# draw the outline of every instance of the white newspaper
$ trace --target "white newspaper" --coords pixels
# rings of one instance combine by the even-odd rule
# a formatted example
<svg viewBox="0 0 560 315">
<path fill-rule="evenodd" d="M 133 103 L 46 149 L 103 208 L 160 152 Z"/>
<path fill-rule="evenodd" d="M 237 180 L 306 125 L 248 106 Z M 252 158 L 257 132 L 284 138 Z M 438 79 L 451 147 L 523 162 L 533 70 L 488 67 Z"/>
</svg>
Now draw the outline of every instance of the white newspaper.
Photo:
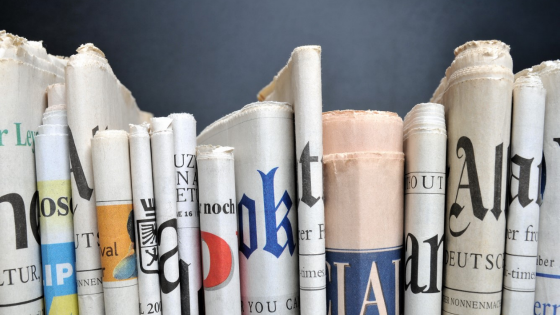
<svg viewBox="0 0 560 315">
<path fill-rule="evenodd" d="M 208 126 L 198 137 L 198 144 L 209 144 L 235 147 L 236 152 L 235 157 L 235 168 L 236 190 L 239 218 L 241 295 L 242 307 L 242 314 L 299 314 L 298 257 L 296 249 L 297 239 L 296 181 L 295 176 L 293 112 L 292 107 L 286 103 L 268 102 L 248 104 L 242 109 L 232 113 Z"/>
<path fill-rule="evenodd" d="M 204 145 L 197 148 L 197 155 L 198 169 L 200 176 L 199 185 L 200 189 L 199 194 L 201 208 L 200 219 L 203 259 L 205 307 L 206 315 L 220 315 L 224 314 L 235 315 L 241 315 L 241 301 L 239 267 L 238 233 L 235 186 L 234 157 L 234 148 Z"/>
<path fill-rule="evenodd" d="M 136 243 L 140 314 L 161 314 L 162 310 L 162 306 L 160 294 L 158 258 L 156 210 L 153 184 L 150 139 L 147 124 L 139 125 L 130 124 L 129 136 L 131 175 L 134 213 L 135 219 Z"/>
<path fill-rule="evenodd" d="M 546 92 L 539 77 L 534 73 L 528 73 L 516 76 L 513 93 L 512 129 L 511 143 L 509 189 L 508 193 L 509 203 L 507 220 L 505 265 L 503 290 L 502 314 L 531 314 L 534 310 L 536 275 L 537 267 L 534 261 L 537 259 L 540 203 L 542 203 L 540 196 L 541 179 L 545 105 Z"/>
<path fill-rule="evenodd" d="M 553 314 L 560 305 L 560 253 L 557 242 L 560 238 L 560 196 L 558 192 L 560 188 L 560 123 L 560 66 L 560 60 L 545 62 L 532 68 L 539 75 L 546 90 L 546 99 L 544 125 L 544 152 L 543 175 L 542 191 L 544 191 L 543 200 L 540 211 L 537 260 L 536 258 L 537 273 L 534 309 L 534 314 Z"/>
<path fill-rule="evenodd" d="M 196 121 L 190 113 L 169 114 L 169 118 L 173 119 L 172 126 L 173 130 L 175 151 L 174 158 L 176 173 L 177 226 L 179 248 L 181 284 L 181 309 L 183 315 L 199 314 L 199 297 L 202 293 L 201 253 L 200 248 L 200 227 L 198 203 L 196 152 Z"/>
<path fill-rule="evenodd" d="M 43 125 L 39 126 L 35 142 L 37 181 L 40 205 L 39 210 L 41 237 L 41 250 L 44 280 L 43 284 L 44 290 L 46 314 L 57 314 L 64 315 L 79 314 L 75 268 L 75 251 L 73 227 L 73 215 L 71 211 L 71 190 L 69 160 L 68 131 L 65 102 L 65 91 L 64 84 L 55 84 L 48 87 L 48 102 L 49 106 L 43 116 Z"/>
<path fill-rule="evenodd" d="M 139 314 L 139 307 L 135 237 L 129 153 L 128 134 L 121 130 L 103 130 L 96 133 L 92 140 L 92 154 L 93 172 L 95 179 L 97 213 L 99 233 L 99 242 L 103 279 L 105 314 L 110 315 L 134 315 Z"/>
<path fill-rule="evenodd" d="M 431 103 L 417 104 L 406 116 L 404 120 L 405 185 L 405 220 L 405 250 L 404 309 L 405 315 L 441 314 L 442 300 L 442 279 L 444 247 L 443 243 L 444 235 L 446 178 L 446 148 L 447 142 L 444 109 L 442 105 Z"/>
<path fill-rule="evenodd" d="M 181 315 L 181 299 L 179 265 L 179 254 L 177 228 L 176 177 L 176 171 L 173 163 L 174 151 L 174 139 L 172 127 L 172 118 L 158 117 L 151 120 L 151 142 L 154 189 L 158 230 L 159 252 L 160 285 L 164 314 L 169 315 Z"/>
<path fill-rule="evenodd" d="M 66 71 L 66 85 L 68 122 L 70 130 L 70 155 L 74 221 L 74 228 L 76 252 L 76 267 L 78 287 L 79 306 L 81 315 L 96 315 L 103 314 L 103 300 L 102 273 L 99 248 L 94 185 L 91 155 L 91 139 L 98 130 L 113 129 L 129 130 L 128 123 L 141 123 L 142 119 L 149 118 L 149 114 L 140 111 L 130 92 L 117 80 L 102 51 L 91 44 L 86 44 L 78 48 L 78 53 L 70 57 Z"/>
<path fill-rule="evenodd" d="M 475 314 L 479 315 L 500 314 L 502 297 L 506 220 L 505 216 L 508 161 L 508 149 L 510 141 L 511 107 L 513 84 L 512 61 L 508 46 L 498 41 L 477 41 L 466 43 L 455 50 L 455 59 L 447 71 L 447 87 L 443 97 L 448 131 L 448 144 L 447 155 L 449 174 L 447 181 L 445 269 L 443 296 L 443 314 Z"/>
<path fill-rule="evenodd" d="M 325 237 L 324 239 L 325 219 L 323 196 L 323 172 L 321 160 L 323 156 L 322 109 L 321 62 L 321 46 L 304 46 L 296 48 L 287 64 L 267 87 L 260 91 L 258 96 L 259 100 L 288 102 L 294 106 L 295 138 L 297 169 L 298 201 L 297 205 L 298 215 L 299 266 L 300 306 L 300 311 L 302 315 L 315 314 L 326 314 Z"/>
<path fill-rule="evenodd" d="M 40 42 L 32 42 L 20 37 L 0 31 L 0 107 L 2 111 L 0 118 L 0 172 L 2 176 L 0 183 L 0 251 L 0 285 L 0 311 L 0 315 L 27 314 L 44 314 L 43 292 L 40 249 L 38 208 L 39 204 L 35 171 L 34 138 L 47 102 L 46 93 L 47 85 L 64 82 L 64 74 L 52 62 Z"/>
</svg>

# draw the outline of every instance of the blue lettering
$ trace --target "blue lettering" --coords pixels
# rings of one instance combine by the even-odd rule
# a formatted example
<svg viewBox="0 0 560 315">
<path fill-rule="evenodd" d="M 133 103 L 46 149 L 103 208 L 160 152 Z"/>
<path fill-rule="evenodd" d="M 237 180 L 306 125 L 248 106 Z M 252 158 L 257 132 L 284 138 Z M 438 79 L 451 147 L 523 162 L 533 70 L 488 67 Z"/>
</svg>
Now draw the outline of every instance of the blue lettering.
<svg viewBox="0 0 560 315">
<path fill-rule="evenodd" d="M 288 218 L 292 205 L 292 201 L 287 191 L 285 191 L 277 205 L 275 202 L 274 189 L 274 178 L 277 167 L 271 170 L 267 175 L 260 171 L 259 170 L 263 184 L 263 196 L 265 217 L 266 233 L 266 243 L 264 249 L 274 255 L 278 258 L 283 252 L 287 245 L 291 256 L 294 254 L 295 248 L 295 242 L 293 238 L 293 234 L 291 224 Z M 276 219 L 276 213 L 283 203 L 288 210 L 278 226 L 277 224 Z M 287 236 L 287 241 L 283 246 L 278 243 L 278 231 L 283 227 Z"/>
<path fill-rule="evenodd" d="M 238 206 L 239 219 L 240 245 L 240 250 L 247 259 L 256 250 L 258 245 L 257 240 L 256 216 L 255 211 L 255 200 L 251 199 L 244 194 Z M 249 226 L 249 230 L 250 242 L 249 246 L 246 245 L 244 239 L 243 213 L 243 207 L 244 205 L 248 212 Z"/>
</svg>

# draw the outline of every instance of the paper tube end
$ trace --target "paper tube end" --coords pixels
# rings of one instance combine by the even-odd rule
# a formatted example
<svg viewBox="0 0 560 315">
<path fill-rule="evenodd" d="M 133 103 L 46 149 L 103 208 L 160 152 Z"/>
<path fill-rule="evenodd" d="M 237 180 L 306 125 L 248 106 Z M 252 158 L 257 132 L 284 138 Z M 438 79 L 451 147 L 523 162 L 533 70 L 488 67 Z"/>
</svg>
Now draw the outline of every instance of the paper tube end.
<svg viewBox="0 0 560 315">
<path fill-rule="evenodd" d="M 128 134 L 126 131 L 122 130 L 100 130 L 98 131 L 97 131 L 93 138 L 94 140 L 103 139 L 115 139 L 124 138 L 128 139 Z"/>
<path fill-rule="evenodd" d="M 457 56 L 463 53 L 467 53 L 473 50 L 484 50 L 493 51 L 491 50 L 502 51 L 508 53 L 510 52 L 510 46 L 498 40 L 477 40 L 475 41 L 470 41 L 458 47 L 454 51 L 454 55 Z"/>
<path fill-rule="evenodd" d="M 538 65 L 534 66 L 531 68 L 532 72 L 536 73 L 537 75 L 542 76 L 556 72 L 560 70 L 560 60 L 553 60 L 549 61 L 545 61 Z"/>
<path fill-rule="evenodd" d="M 146 122 L 141 123 L 143 124 L 129 124 L 129 134 L 131 137 L 138 136 L 149 136 L 149 132 L 148 132 L 150 125 Z"/>
<path fill-rule="evenodd" d="M 63 105 L 65 109 L 66 103 L 65 84 L 61 83 L 57 83 L 59 84 L 55 84 L 49 85 L 47 88 L 48 102 L 48 108 L 51 108 L 57 106 Z"/>
<path fill-rule="evenodd" d="M 173 113 L 168 115 L 168 118 L 175 120 L 187 120 L 191 121 L 196 122 L 196 121 L 193 115 L 189 113 Z"/>
<path fill-rule="evenodd" d="M 197 160 L 204 159 L 234 159 L 234 148 L 232 147 L 223 146 L 205 145 L 201 145 L 196 147 Z"/>
<path fill-rule="evenodd" d="M 167 131 L 171 131 L 172 129 L 172 121 L 174 120 L 168 117 L 154 117 L 152 118 L 151 119 L 151 132 L 154 133 L 162 132 Z"/>
<path fill-rule="evenodd" d="M 104 53 L 92 43 L 86 43 L 88 44 L 83 44 L 76 50 L 78 53 L 79 54 L 89 54 L 97 56 L 102 58 L 106 58 Z"/>
<path fill-rule="evenodd" d="M 531 67 L 530 69 L 526 69 L 521 71 L 515 75 L 514 88 L 528 87 L 532 87 L 542 89 L 544 89 L 541 78 L 539 77 L 539 73 L 534 71 Z"/>
</svg>

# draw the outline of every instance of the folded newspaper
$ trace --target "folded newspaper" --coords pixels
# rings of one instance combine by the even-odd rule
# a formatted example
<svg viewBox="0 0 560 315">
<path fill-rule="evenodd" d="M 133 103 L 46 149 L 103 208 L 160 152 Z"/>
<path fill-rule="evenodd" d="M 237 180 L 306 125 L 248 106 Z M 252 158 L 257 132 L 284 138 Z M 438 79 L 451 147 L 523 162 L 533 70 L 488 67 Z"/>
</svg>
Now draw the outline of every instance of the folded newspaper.
<svg viewBox="0 0 560 315">
<path fill-rule="evenodd" d="M 443 290 L 443 312 L 455 314 L 501 314 L 502 290 L 504 267 L 506 193 L 508 168 L 508 151 L 510 140 L 513 83 L 512 62 L 508 45 L 498 41 L 476 41 L 467 43 L 455 49 L 455 59 L 446 72 L 447 84 L 442 100 L 445 107 L 448 132 L 447 162 L 448 168 L 446 216 L 446 239 L 445 272 Z"/>
<path fill-rule="evenodd" d="M 298 220 L 300 309 L 301 315 L 324 314 L 326 310 L 325 240 L 324 234 L 325 222 L 323 195 L 323 174 L 321 162 L 323 153 L 322 122 L 321 50 L 321 46 L 303 46 L 295 49 L 287 64 L 278 74 L 271 83 L 260 91 L 258 95 L 259 100 L 287 102 L 293 106 L 294 110 L 295 136 L 295 156 L 297 163 Z"/>
<path fill-rule="evenodd" d="M 39 196 L 36 190 L 34 139 L 47 104 L 46 90 L 49 85 L 64 82 L 64 67 L 67 60 L 48 55 L 41 42 L 29 41 L 21 37 L 0 31 L 0 96 L 0 107 L 2 111 L 0 119 L 0 173 L 4 179 L 0 181 L 0 234 L 2 238 L 0 245 L 0 268 L 3 272 L 0 277 L 0 315 L 27 314 L 44 314 L 42 262 L 41 258 L 38 215 Z"/>
<path fill-rule="evenodd" d="M 96 210 L 96 196 L 92 165 L 91 140 L 97 131 L 109 129 L 128 130 L 128 124 L 145 122 L 150 115 L 139 110 L 134 99 L 131 94 L 118 80 L 114 74 L 103 52 L 92 44 L 87 44 L 79 47 L 76 55 L 70 57 L 66 71 L 66 82 L 67 110 L 69 130 L 70 159 L 74 218 L 74 227 L 76 251 L 76 271 L 78 286 L 78 296 L 81 315 L 98 315 L 104 313 L 103 289 L 102 282 L 103 272 L 101 264 L 101 249 L 98 244 L 98 230 Z"/>
<path fill-rule="evenodd" d="M 298 258 L 296 245 L 298 237 L 297 232 L 296 190 L 293 115 L 292 105 L 284 103 L 266 101 L 247 105 L 241 109 L 226 116 L 210 125 L 202 131 L 197 140 L 199 145 L 206 144 L 234 147 L 236 152 L 234 161 L 236 198 L 238 203 L 240 253 L 239 258 L 241 281 L 241 304 L 242 314 L 253 314 L 257 312 L 264 314 L 299 314 Z"/>
</svg>

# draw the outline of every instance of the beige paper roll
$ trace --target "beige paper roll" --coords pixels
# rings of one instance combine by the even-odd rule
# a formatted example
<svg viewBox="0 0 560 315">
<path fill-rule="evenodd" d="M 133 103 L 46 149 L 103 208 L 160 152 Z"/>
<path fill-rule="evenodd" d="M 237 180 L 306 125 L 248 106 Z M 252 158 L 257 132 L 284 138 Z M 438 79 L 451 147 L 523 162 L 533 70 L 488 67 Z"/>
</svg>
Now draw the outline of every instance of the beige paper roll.
<svg viewBox="0 0 560 315">
<path fill-rule="evenodd" d="M 395 113 L 371 111 L 337 111 L 323 114 L 324 150 L 324 181 L 326 224 L 327 269 L 328 277 L 327 292 L 328 306 L 330 314 L 363 314 L 367 311 L 382 314 L 400 314 L 400 281 L 401 259 L 403 239 L 403 187 L 404 155 L 402 151 L 403 122 Z"/>
</svg>

